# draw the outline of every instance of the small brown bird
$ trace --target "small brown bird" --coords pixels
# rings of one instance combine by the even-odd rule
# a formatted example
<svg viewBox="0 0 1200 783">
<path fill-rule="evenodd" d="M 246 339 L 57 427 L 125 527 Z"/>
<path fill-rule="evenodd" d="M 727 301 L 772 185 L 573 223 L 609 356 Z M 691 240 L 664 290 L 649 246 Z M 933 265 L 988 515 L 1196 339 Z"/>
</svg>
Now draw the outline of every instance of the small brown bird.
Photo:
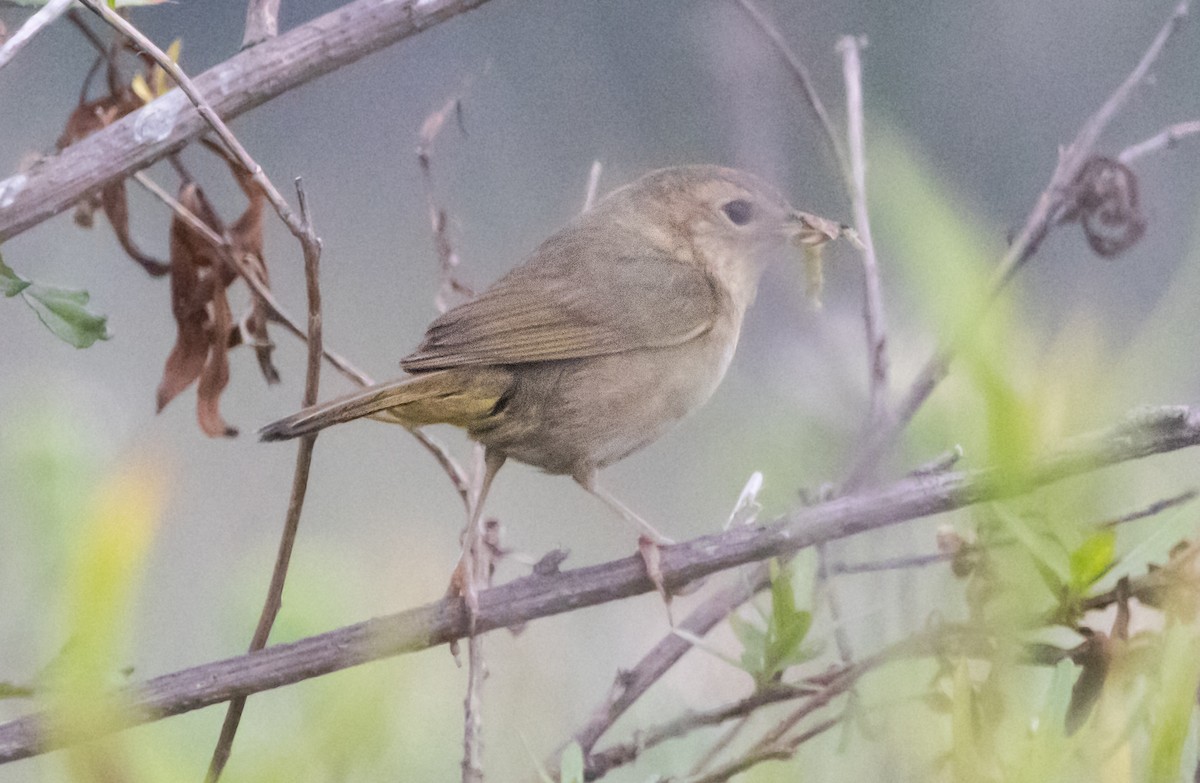
<svg viewBox="0 0 1200 783">
<path fill-rule="evenodd" d="M 260 431 L 263 440 L 281 440 L 310 433 L 330 425 L 369 416 L 413 427 L 444 422 L 461 427 L 486 448 L 486 471 L 473 515 L 476 519 L 494 475 L 509 457 L 553 473 L 568 475 L 659 544 L 668 540 L 596 484 L 597 472 L 657 439 L 668 427 L 707 401 L 721 380 L 733 356 L 745 312 L 753 300 L 767 253 L 791 240 L 812 245 L 839 235 L 833 223 L 793 210 L 775 189 L 748 172 L 699 164 L 655 171 L 612 193 L 546 241 L 528 259 L 475 298 L 450 310 L 432 322 L 420 346 L 400 363 L 412 375 L 355 392 L 269 424 Z"/>
</svg>

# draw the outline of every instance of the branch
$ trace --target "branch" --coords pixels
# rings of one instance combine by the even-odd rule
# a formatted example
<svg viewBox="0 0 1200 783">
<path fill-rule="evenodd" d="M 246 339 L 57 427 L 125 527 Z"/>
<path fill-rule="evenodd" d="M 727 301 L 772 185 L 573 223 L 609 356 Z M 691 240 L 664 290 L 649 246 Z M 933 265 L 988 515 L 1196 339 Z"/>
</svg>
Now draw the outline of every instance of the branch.
<svg viewBox="0 0 1200 783">
<path fill-rule="evenodd" d="M 249 647 L 251 653 L 264 648 L 282 604 L 282 596 L 307 490 L 314 447 L 318 432 L 301 437 L 299 442 L 291 491 L 276 559 L 267 595 Z M 315 405 L 318 398 L 322 348 L 322 322 L 319 271 L 321 244 L 313 228 L 302 180 L 297 178 L 295 182 L 301 215 L 300 222 L 308 307 L 307 360 L 302 407 Z M 212 783 L 218 780 L 229 757 L 247 697 L 243 695 L 230 700 L 205 780 Z"/>
<path fill-rule="evenodd" d="M 483 4 L 485 0 L 356 0 L 280 36 L 243 51 L 195 78 L 197 92 L 206 96 L 217 115 L 229 120 L 291 89 L 355 61 L 375 51 Z M 147 106 L 64 150 L 32 170 L 0 181 L 0 243 L 72 206 L 84 195 L 147 166 L 197 137 L 209 126 L 180 92 L 171 91 Z"/>
<path fill-rule="evenodd" d="M 1188 14 L 1190 0 L 1181 0 L 1133 70 L 1100 107 L 1083 125 L 1070 145 L 1061 152 L 1059 161 L 1048 184 L 1038 198 L 1023 227 L 1001 260 L 990 287 L 989 300 L 993 300 L 1012 278 L 1036 252 L 1061 214 L 1073 205 L 1073 183 L 1092 154 L 1099 136 L 1127 101 L 1136 87 L 1144 81 L 1151 67 Z M 888 425 L 871 430 L 861 447 L 859 455 L 844 486 L 849 489 L 859 487 L 870 477 L 879 461 L 947 373 L 956 342 L 952 340 L 928 360 Z"/>
<path fill-rule="evenodd" d="M 787 555 L 817 544 L 986 501 L 1023 494 L 1044 485 L 1118 463 L 1200 444 L 1200 408 L 1174 406 L 1137 411 L 1112 428 L 1071 439 L 1062 449 L 1027 466 L 1019 475 L 988 469 L 909 477 L 885 487 L 793 511 L 764 528 L 741 527 L 662 549 L 662 576 L 672 591 L 705 576 L 749 563 Z M 371 620 L 254 653 L 172 673 L 120 691 L 130 709 L 123 722 L 106 727 L 112 731 L 333 672 L 373 660 L 437 646 L 468 635 L 468 615 L 460 598 L 443 600 L 383 618 Z M 479 632 L 519 625 L 538 618 L 608 602 L 656 590 L 639 555 L 560 573 L 532 575 L 480 593 L 476 627 Z M 45 715 L 34 714 L 0 725 L 0 763 L 48 751 L 64 741 L 44 733 Z"/>
<path fill-rule="evenodd" d="M 868 429 L 884 424 L 887 418 L 888 367 L 886 325 L 881 284 L 867 205 L 865 145 L 860 51 L 862 43 L 854 36 L 845 36 L 838 42 L 837 49 L 842 54 L 847 107 L 847 134 L 849 142 L 849 174 L 847 184 L 852 204 L 854 226 L 862 245 L 862 258 L 864 273 L 864 297 L 863 310 L 868 348 L 870 414 Z"/>
<path fill-rule="evenodd" d="M 1190 136 L 1200 134 L 1200 119 L 1173 124 L 1159 133 L 1139 143 L 1129 146 L 1119 154 L 1117 159 L 1122 163 L 1128 165 L 1148 154 L 1173 147 L 1180 141 Z"/>
<path fill-rule="evenodd" d="M 280 0 L 250 0 L 247 7 L 246 21 L 242 45 L 243 49 L 254 46 L 278 35 L 278 16 Z"/>
<path fill-rule="evenodd" d="M 788 46 L 780 33 L 751 0 L 735 0 L 751 20 L 769 40 L 790 70 L 815 117 L 832 152 L 840 173 L 848 183 L 851 179 L 849 163 L 838 134 L 817 92 L 807 68 L 802 61 Z"/>
<path fill-rule="evenodd" d="M 73 0 L 51 0 L 35 13 L 9 38 L 0 45 L 0 69 L 7 65 L 24 47 L 34 37 L 43 29 L 66 12 L 70 6 Z"/>
</svg>

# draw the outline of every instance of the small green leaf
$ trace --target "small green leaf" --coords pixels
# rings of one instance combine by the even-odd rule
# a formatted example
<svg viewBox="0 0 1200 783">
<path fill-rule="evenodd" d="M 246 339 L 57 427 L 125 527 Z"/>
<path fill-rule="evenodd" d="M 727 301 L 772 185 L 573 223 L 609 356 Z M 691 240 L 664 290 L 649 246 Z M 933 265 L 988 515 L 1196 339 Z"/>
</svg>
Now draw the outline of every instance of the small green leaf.
<svg viewBox="0 0 1200 783">
<path fill-rule="evenodd" d="M 13 297 L 20 293 L 31 285 L 31 282 L 21 277 L 3 262 L 2 256 L 0 256 L 0 288 L 6 297 Z"/>
<path fill-rule="evenodd" d="M 752 675 L 758 681 L 763 673 L 765 664 L 767 639 L 767 633 L 734 612 L 728 617 L 731 628 L 743 646 L 741 657 L 742 668 Z"/>
<path fill-rule="evenodd" d="M 995 506 L 996 517 L 1001 520 L 1005 527 L 1032 556 L 1042 568 L 1044 576 L 1052 576 L 1058 585 L 1070 584 L 1071 563 L 1060 542 L 1053 538 L 1031 528 L 1020 515 L 1000 506 Z"/>
<path fill-rule="evenodd" d="M 78 348 L 89 347 L 98 340 L 107 340 L 109 336 L 106 326 L 107 317 L 98 315 L 85 308 L 90 298 L 86 291 L 71 290 L 35 284 L 23 292 L 24 297 L 46 327 L 61 339 Z"/>
<path fill-rule="evenodd" d="M 7 298 L 20 294 L 46 327 L 61 339 L 78 348 L 87 348 L 98 340 L 105 340 L 109 338 L 106 326 L 106 317 L 93 313 L 86 308 L 90 296 L 86 291 L 65 289 L 40 284 L 26 279 L 7 266 L 0 257 L 0 289 Z"/>
<path fill-rule="evenodd" d="M 582 749 L 578 742 L 572 741 L 564 750 L 560 760 L 560 783 L 584 783 L 584 758 Z"/>
<path fill-rule="evenodd" d="M 1092 585 L 1111 569 L 1115 562 L 1116 532 L 1110 528 L 1098 532 L 1087 538 L 1080 547 L 1070 553 L 1070 584 L 1078 592 Z"/>
</svg>

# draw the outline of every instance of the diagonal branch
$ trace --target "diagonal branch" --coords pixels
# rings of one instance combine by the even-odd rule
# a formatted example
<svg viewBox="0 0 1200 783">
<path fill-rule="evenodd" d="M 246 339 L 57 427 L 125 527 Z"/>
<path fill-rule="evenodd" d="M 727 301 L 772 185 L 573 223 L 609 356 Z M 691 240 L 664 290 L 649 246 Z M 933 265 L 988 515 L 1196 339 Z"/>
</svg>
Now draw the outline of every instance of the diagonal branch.
<svg viewBox="0 0 1200 783">
<path fill-rule="evenodd" d="M 1130 460 L 1200 444 L 1200 408 L 1175 406 L 1140 410 L 1109 429 L 1074 438 L 1057 451 L 1029 465 L 1019 475 L 988 469 L 907 477 L 888 486 L 793 511 L 766 527 L 743 527 L 663 548 L 661 567 L 666 584 L 673 590 L 710 574 L 794 552 L 822 543 L 982 502 L 1026 493 L 1047 484 Z M 448 599 L 254 653 L 164 675 L 120 692 L 130 708 L 121 724 L 107 726 L 111 731 L 181 713 L 387 657 L 440 645 L 468 635 L 468 616 L 461 599 Z M 519 625 L 535 619 L 655 591 L 639 555 L 614 561 L 560 573 L 532 575 L 480 593 L 476 627 L 479 632 Z M 0 725 L 0 763 L 49 751 L 63 741 L 45 733 L 45 715 L 34 714 Z"/>
<path fill-rule="evenodd" d="M 486 0 L 355 0 L 284 34 L 243 51 L 195 78 L 196 89 L 206 97 L 217 115 L 229 120 L 291 89 L 483 4 Z M 209 127 L 181 92 L 171 91 L 147 106 L 70 147 L 31 170 L 0 181 L 0 243 L 72 206 L 84 195 L 147 166 L 202 134 Z"/>
<path fill-rule="evenodd" d="M 1129 99 L 1135 89 L 1142 83 L 1168 42 L 1181 26 L 1189 11 L 1190 0 L 1180 0 L 1166 22 L 1132 71 L 1094 114 L 1085 121 L 1072 143 L 1061 152 L 1059 161 L 1047 186 L 1039 196 L 1022 229 L 999 262 L 990 290 L 990 298 L 994 298 L 1034 255 L 1062 212 L 1071 206 L 1072 184 L 1092 154 L 1099 136 Z M 952 339 L 927 361 L 888 425 L 872 430 L 862 444 L 858 457 L 844 486 L 849 489 L 861 486 L 871 475 L 880 460 L 947 373 L 956 342 Z"/>
</svg>

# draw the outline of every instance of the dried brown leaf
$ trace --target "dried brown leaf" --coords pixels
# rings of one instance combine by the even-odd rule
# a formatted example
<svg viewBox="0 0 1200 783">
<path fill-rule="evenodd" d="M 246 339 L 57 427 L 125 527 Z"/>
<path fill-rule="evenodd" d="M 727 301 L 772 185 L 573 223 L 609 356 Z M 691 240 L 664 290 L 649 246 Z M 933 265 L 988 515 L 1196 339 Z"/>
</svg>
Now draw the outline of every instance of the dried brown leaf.
<svg viewBox="0 0 1200 783">
<path fill-rule="evenodd" d="M 127 195 L 123 180 L 103 187 L 98 197 L 95 193 L 86 195 L 76 206 L 75 222 L 82 227 L 91 227 L 95 208 L 101 206 L 112 227 L 120 245 L 131 258 L 153 276 L 164 276 L 169 270 L 169 265 L 141 251 L 130 235 Z M 62 133 L 57 141 L 57 148 L 61 150 L 103 128 L 139 107 L 142 103 L 131 91 L 123 90 L 115 94 L 79 104 L 69 117 Z"/>
<path fill-rule="evenodd" d="M 202 430 L 211 437 L 236 435 L 236 430 L 225 423 L 219 412 L 219 397 L 229 380 L 228 347 L 233 321 L 226 293 L 229 278 L 216 249 L 179 217 L 174 216 L 170 231 L 172 312 L 177 323 L 177 340 L 167 360 L 157 395 L 158 411 L 198 378 L 197 417 Z M 193 183 L 187 183 L 180 189 L 179 202 L 217 233 L 224 233 L 224 227 L 200 188 Z"/>
<path fill-rule="evenodd" d="M 265 288 L 269 288 L 269 277 L 264 252 L 264 239 L 263 218 L 265 206 L 265 194 L 250 174 L 235 161 L 227 159 L 232 173 L 248 200 L 247 208 L 229 229 L 232 250 Z M 266 303 L 258 296 L 252 295 L 251 309 L 243 321 L 248 343 L 253 346 L 263 376 L 269 384 L 277 383 L 280 378 L 272 358 L 274 346 L 267 332 L 269 315 Z"/>
</svg>

